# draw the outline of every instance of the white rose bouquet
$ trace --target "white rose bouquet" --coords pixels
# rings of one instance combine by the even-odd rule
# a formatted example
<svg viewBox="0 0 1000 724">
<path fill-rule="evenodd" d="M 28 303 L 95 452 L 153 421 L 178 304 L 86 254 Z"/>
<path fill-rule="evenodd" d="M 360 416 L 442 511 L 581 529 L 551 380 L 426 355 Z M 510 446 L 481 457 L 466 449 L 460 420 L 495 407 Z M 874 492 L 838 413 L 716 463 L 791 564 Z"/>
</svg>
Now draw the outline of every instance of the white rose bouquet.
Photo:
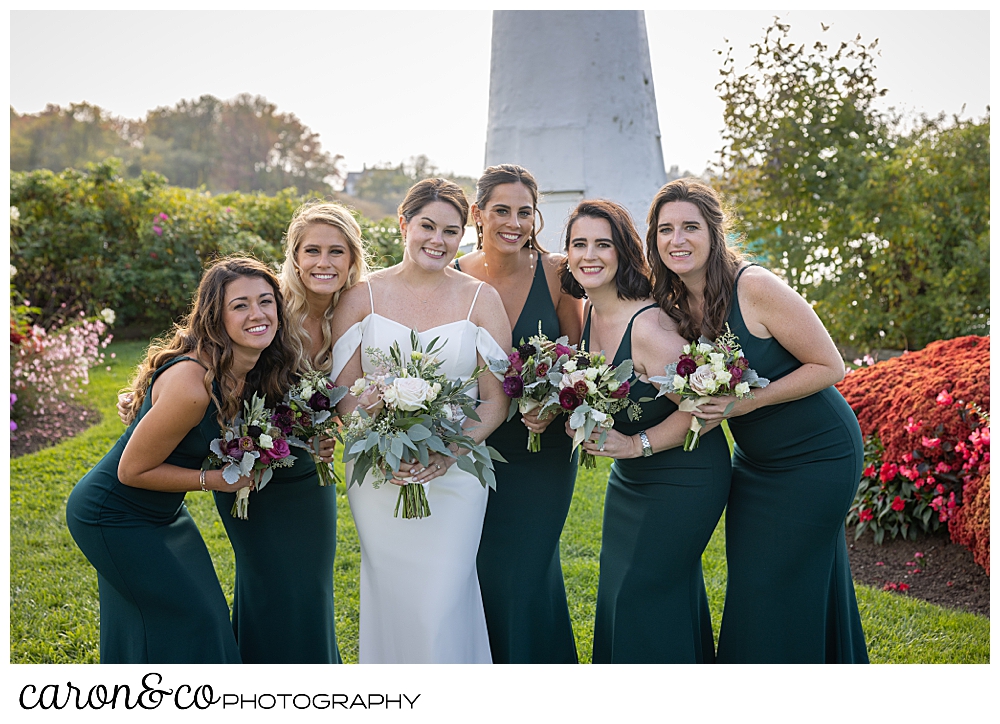
<svg viewBox="0 0 1000 724">
<path fill-rule="evenodd" d="M 496 487 L 493 460 L 505 461 L 497 451 L 483 443 L 477 443 L 462 429 L 465 418 L 480 421 L 474 409 L 477 401 L 466 393 L 486 367 L 477 368 L 468 380 L 451 380 L 438 371 L 442 363 L 435 355 L 440 349 L 436 337 L 424 351 L 415 331 L 411 331 L 411 353 L 405 360 L 397 342 L 393 344 L 388 355 L 381 350 L 370 347 L 365 351 L 377 370 L 358 379 L 350 390 L 358 399 L 358 407 L 349 417 L 344 432 L 344 461 L 356 461 L 349 485 L 361 483 L 369 470 L 373 472 L 373 485 L 377 488 L 406 463 L 418 460 L 424 466 L 428 465 L 430 451 L 457 459 L 458 467 L 477 477 L 483 486 Z M 398 518 L 402 506 L 402 518 L 423 518 L 431 514 L 423 484 L 401 485 L 394 514 Z M 455 453 L 448 447 L 452 445 L 469 451 L 468 455 Z"/>
<path fill-rule="evenodd" d="M 240 477 L 253 473 L 254 480 L 253 485 L 239 489 L 231 512 L 234 517 L 245 520 L 248 516 L 249 495 L 252 490 L 262 490 L 271 478 L 273 468 L 292 466 L 296 458 L 290 454 L 289 443 L 282 430 L 272 422 L 273 411 L 265 407 L 263 399 L 254 393 L 250 401 L 244 401 L 243 415 L 238 415 L 231 425 L 222 431 L 222 436 L 210 442 L 210 454 L 204 467 L 215 465 L 222 466 L 223 478 L 228 484 L 234 484 Z"/>
<path fill-rule="evenodd" d="M 677 363 L 672 363 L 665 368 L 665 376 L 649 377 L 650 381 L 658 385 L 660 389 L 657 397 L 672 393 L 679 394 L 682 398 L 678 410 L 697 413 L 699 406 L 713 397 L 734 396 L 740 399 L 754 398 L 750 388 L 763 388 L 769 384 L 769 380 L 761 377 L 750 367 L 738 343 L 738 338 L 732 333 L 727 323 L 726 330 L 714 343 L 702 336 L 697 343 L 685 345 Z M 689 452 L 699 446 L 699 435 L 704 423 L 694 415 L 682 449 Z M 732 402 L 726 410 L 727 415 L 732 406 Z"/>
</svg>

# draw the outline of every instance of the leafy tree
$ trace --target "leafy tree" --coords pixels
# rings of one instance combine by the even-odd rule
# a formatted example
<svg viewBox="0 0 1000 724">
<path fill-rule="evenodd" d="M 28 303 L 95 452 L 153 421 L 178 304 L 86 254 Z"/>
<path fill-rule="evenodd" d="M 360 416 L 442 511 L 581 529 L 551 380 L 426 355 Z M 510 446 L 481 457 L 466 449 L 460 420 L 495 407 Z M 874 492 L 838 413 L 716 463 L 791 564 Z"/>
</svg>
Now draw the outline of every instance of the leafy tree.
<svg viewBox="0 0 1000 724">
<path fill-rule="evenodd" d="M 720 185 L 738 211 L 751 249 L 811 302 L 838 343 L 864 349 L 877 347 L 918 348 L 935 339 L 982 332 L 988 328 L 988 254 L 989 122 L 925 120 L 911 133 L 900 132 L 900 118 L 876 110 L 875 101 L 886 93 L 875 81 L 876 42 L 865 46 L 859 37 L 834 49 L 818 41 L 809 49 L 788 40 L 789 26 L 776 19 L 761 42 L 753 45 L 754 59 L 743 72 L 736 69 L 730 47 L 717 88 L 725 104 L 725 142 L 720 161 Z"/>
<path fill-rule="evenodd" d="M 405 196 L 407 190 L 416 182 L 427 178 L 442 177 L 453 181 L 463 188 L 470 196 L 474 195 L 476 180 L 469 177 L 455 176 L 443 173 L 424 155 L 418 155 L 395 166 L 388 164 L 378 164 L 371 168 L 366 168 L 354 185 L 353 194 L 356 198 L 377 204 L 388 215 L 393 215 Z"/>
</svg>

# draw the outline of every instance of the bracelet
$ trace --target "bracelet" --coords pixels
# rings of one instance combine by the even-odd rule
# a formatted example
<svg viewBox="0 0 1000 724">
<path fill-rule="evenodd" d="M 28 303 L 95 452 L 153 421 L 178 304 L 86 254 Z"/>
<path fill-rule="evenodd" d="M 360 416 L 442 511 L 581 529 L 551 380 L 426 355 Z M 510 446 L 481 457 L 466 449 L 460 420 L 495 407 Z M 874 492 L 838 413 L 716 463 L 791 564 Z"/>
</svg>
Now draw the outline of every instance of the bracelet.
<svg viewBox="0 0 1000 724">
<path fill-rule="evenodd" d="M 199 477 L 200 489 L 203 491 L 208 492 L 208 488 L 206 486 L 206 476 L 207 470 L 202 469 Z"/>
<path fill-rule="evenodd" d="M 646 434 L 646 430 L 642 430 L 638 433 L 642 446 L 642 453 L 643 457 L 649 457 L 653 454 L 651 445 Z"/>
</svg>

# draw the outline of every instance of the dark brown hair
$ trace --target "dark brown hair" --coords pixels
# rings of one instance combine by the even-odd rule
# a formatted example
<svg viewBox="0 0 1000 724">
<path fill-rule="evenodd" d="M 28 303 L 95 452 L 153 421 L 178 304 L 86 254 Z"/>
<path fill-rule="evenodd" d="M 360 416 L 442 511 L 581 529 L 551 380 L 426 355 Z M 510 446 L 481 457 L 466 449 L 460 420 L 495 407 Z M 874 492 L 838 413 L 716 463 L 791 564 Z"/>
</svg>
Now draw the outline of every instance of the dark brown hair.
<svg viewBox="0 0 1000 724">
<path fill-rule="evenodd" d="M 544 221 L 538 207 L 538 188 L 536 180 L 528 170 L 515 164 L 498 164 L 485 169 L 477 182 L 475 204 L 481 210 L 488 202 L 495 188 L 504 184 L 519 183 L 525 186 L 531 194 L 532 199 L 533 211 L 539 222 L 536 229 L 533 219 L 532 230 L 525 244 L 540 254 L 546 253 L 537 238 L 537 234 L 541 232 L 544 227 Z M 483 245 L 483 230 L 481 225 L 476 223 L 477 237 L 477 249 L 481 249 Z"/>
<path fill-rule="evenodd" d="M 643 254 L 640 238 L 629 213 L 624 207 L 608 200 L 585 200 L 580 203 L 572 213 L 567 224 L 564 248 L 568 255 L 574 223 L 581 217 L 605 219 L 609 222 L 612 234 L 611 239 L 618 256 L 618 267 L 615 279 L 618 297 L 622 299 L 637 300 L 648 298 L 651 293 L 648 265 Z M 585 298 L 585 291 L 573 276 L 569 269 L 567 256 L 560 273 L 562 291 L 576 298 Z"/>
<path fill-rule="evenodd" d="M 730 219 L 723 208 L 720 196 L 714 189 L 693 179 L 678 179 L 663 186 L 652 200 L 647 219 L 646 251 L 653 285 L 653 296 L 663 311 L 678 323 L 678 331 L 685 340 L 695 341 L 702 335 L 714 340 L 722 333 L 728 316 L 736 275 L 745 258 L 740 250 L 727 244 L 726 238 L 731 226 Z M 660 256 L 657 243 L 658 216 L 663 205 L 674 202 L 688 202 L 696 205 L 704 218 L 709 232 L 710 246 L 706 269 L 703 316 L 699 327 L 692 318 L 687 288 L 678 276 L 667 268 Z"/>
<path fill-rule="evenodd" d="M 423 208 L 428 204 L 439 201 L 452 205 L 459 214 L 463 228 L 469 217 L 469 202 L 462 188 L 453 182 L 442 178 L 432 178 L 420 181 L 412 186 L 408 191 L 405 198 L 398 208 L 398 215 L 403 217 L 408 223 Z"/>
<path fill-rule="evenodd" d="M 150 343 L 146 358 L 140 365 L 131 384 L 132 400 L 128 423 L 136 416 L 149 389 L 150 382 L 156 370 L 176 356 L 187 355 L 209 363 L 204 378 L 205 387 L 218 409 L 218 420 L 221 426 L 231 420 L 240 412 L 242 399 L 234 394 L 239 383 L 232 371 L 233 355 L 232 343 L 226 331 L 223 317 L 226 287 L 239 278 L 252 277 L 264 279 L 273 289 L 278 321 L 275 337 L 263 351 L 254 367 L 246 376 L 243 396 L 247 398 L 254 392 L 264 395 L 270 407 L 278 403 L 291 384 L 296 361 L 294 353 L 284 339 L 284 305 L 277 276 L 267 266 L 253 258 L 239 255 L 231 255 L 217 260 L 204 273 L 194 297 L 190 313 L 170 333 Z M 219 395 L 213 390 L 213 382 L 218 383 Z"/>
</svg>

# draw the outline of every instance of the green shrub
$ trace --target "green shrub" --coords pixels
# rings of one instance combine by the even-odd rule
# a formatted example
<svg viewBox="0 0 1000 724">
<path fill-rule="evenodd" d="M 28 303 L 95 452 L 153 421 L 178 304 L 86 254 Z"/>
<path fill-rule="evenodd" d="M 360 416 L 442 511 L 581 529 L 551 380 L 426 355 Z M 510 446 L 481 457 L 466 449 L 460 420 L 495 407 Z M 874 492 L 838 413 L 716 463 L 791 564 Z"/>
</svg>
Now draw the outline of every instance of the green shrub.
<svg viewBox="0 0 1000 724">
<path fill-rule="evenodd" d="M 219 255 L 242 251 L 274 265 L 281 263 L 283 237 L 293 213 L 306 199 L 292 187 L 273 195 L 235 192 L 214 196 L 206 191 L 169 186 L 161 175 L 146 173 L 139 179 L 123 179 L 121 161 L 113 158 L 80 170 L 15 172 L 11 174 L 11 255 L 18 272 L 12 283 L 19 302 L 29 301 L 31 321 L 47 326 L 56 316 L 83 313 L 90 317 L 106 306 L 117 312 L 119 333 L 148 334 L 167 328 L 186 311 L 206 262 Z M 392 264 L 401 259 L 400 233 L 392 218 L 374 222 L 357 215 L 376 267 Z"/>
</svg>

